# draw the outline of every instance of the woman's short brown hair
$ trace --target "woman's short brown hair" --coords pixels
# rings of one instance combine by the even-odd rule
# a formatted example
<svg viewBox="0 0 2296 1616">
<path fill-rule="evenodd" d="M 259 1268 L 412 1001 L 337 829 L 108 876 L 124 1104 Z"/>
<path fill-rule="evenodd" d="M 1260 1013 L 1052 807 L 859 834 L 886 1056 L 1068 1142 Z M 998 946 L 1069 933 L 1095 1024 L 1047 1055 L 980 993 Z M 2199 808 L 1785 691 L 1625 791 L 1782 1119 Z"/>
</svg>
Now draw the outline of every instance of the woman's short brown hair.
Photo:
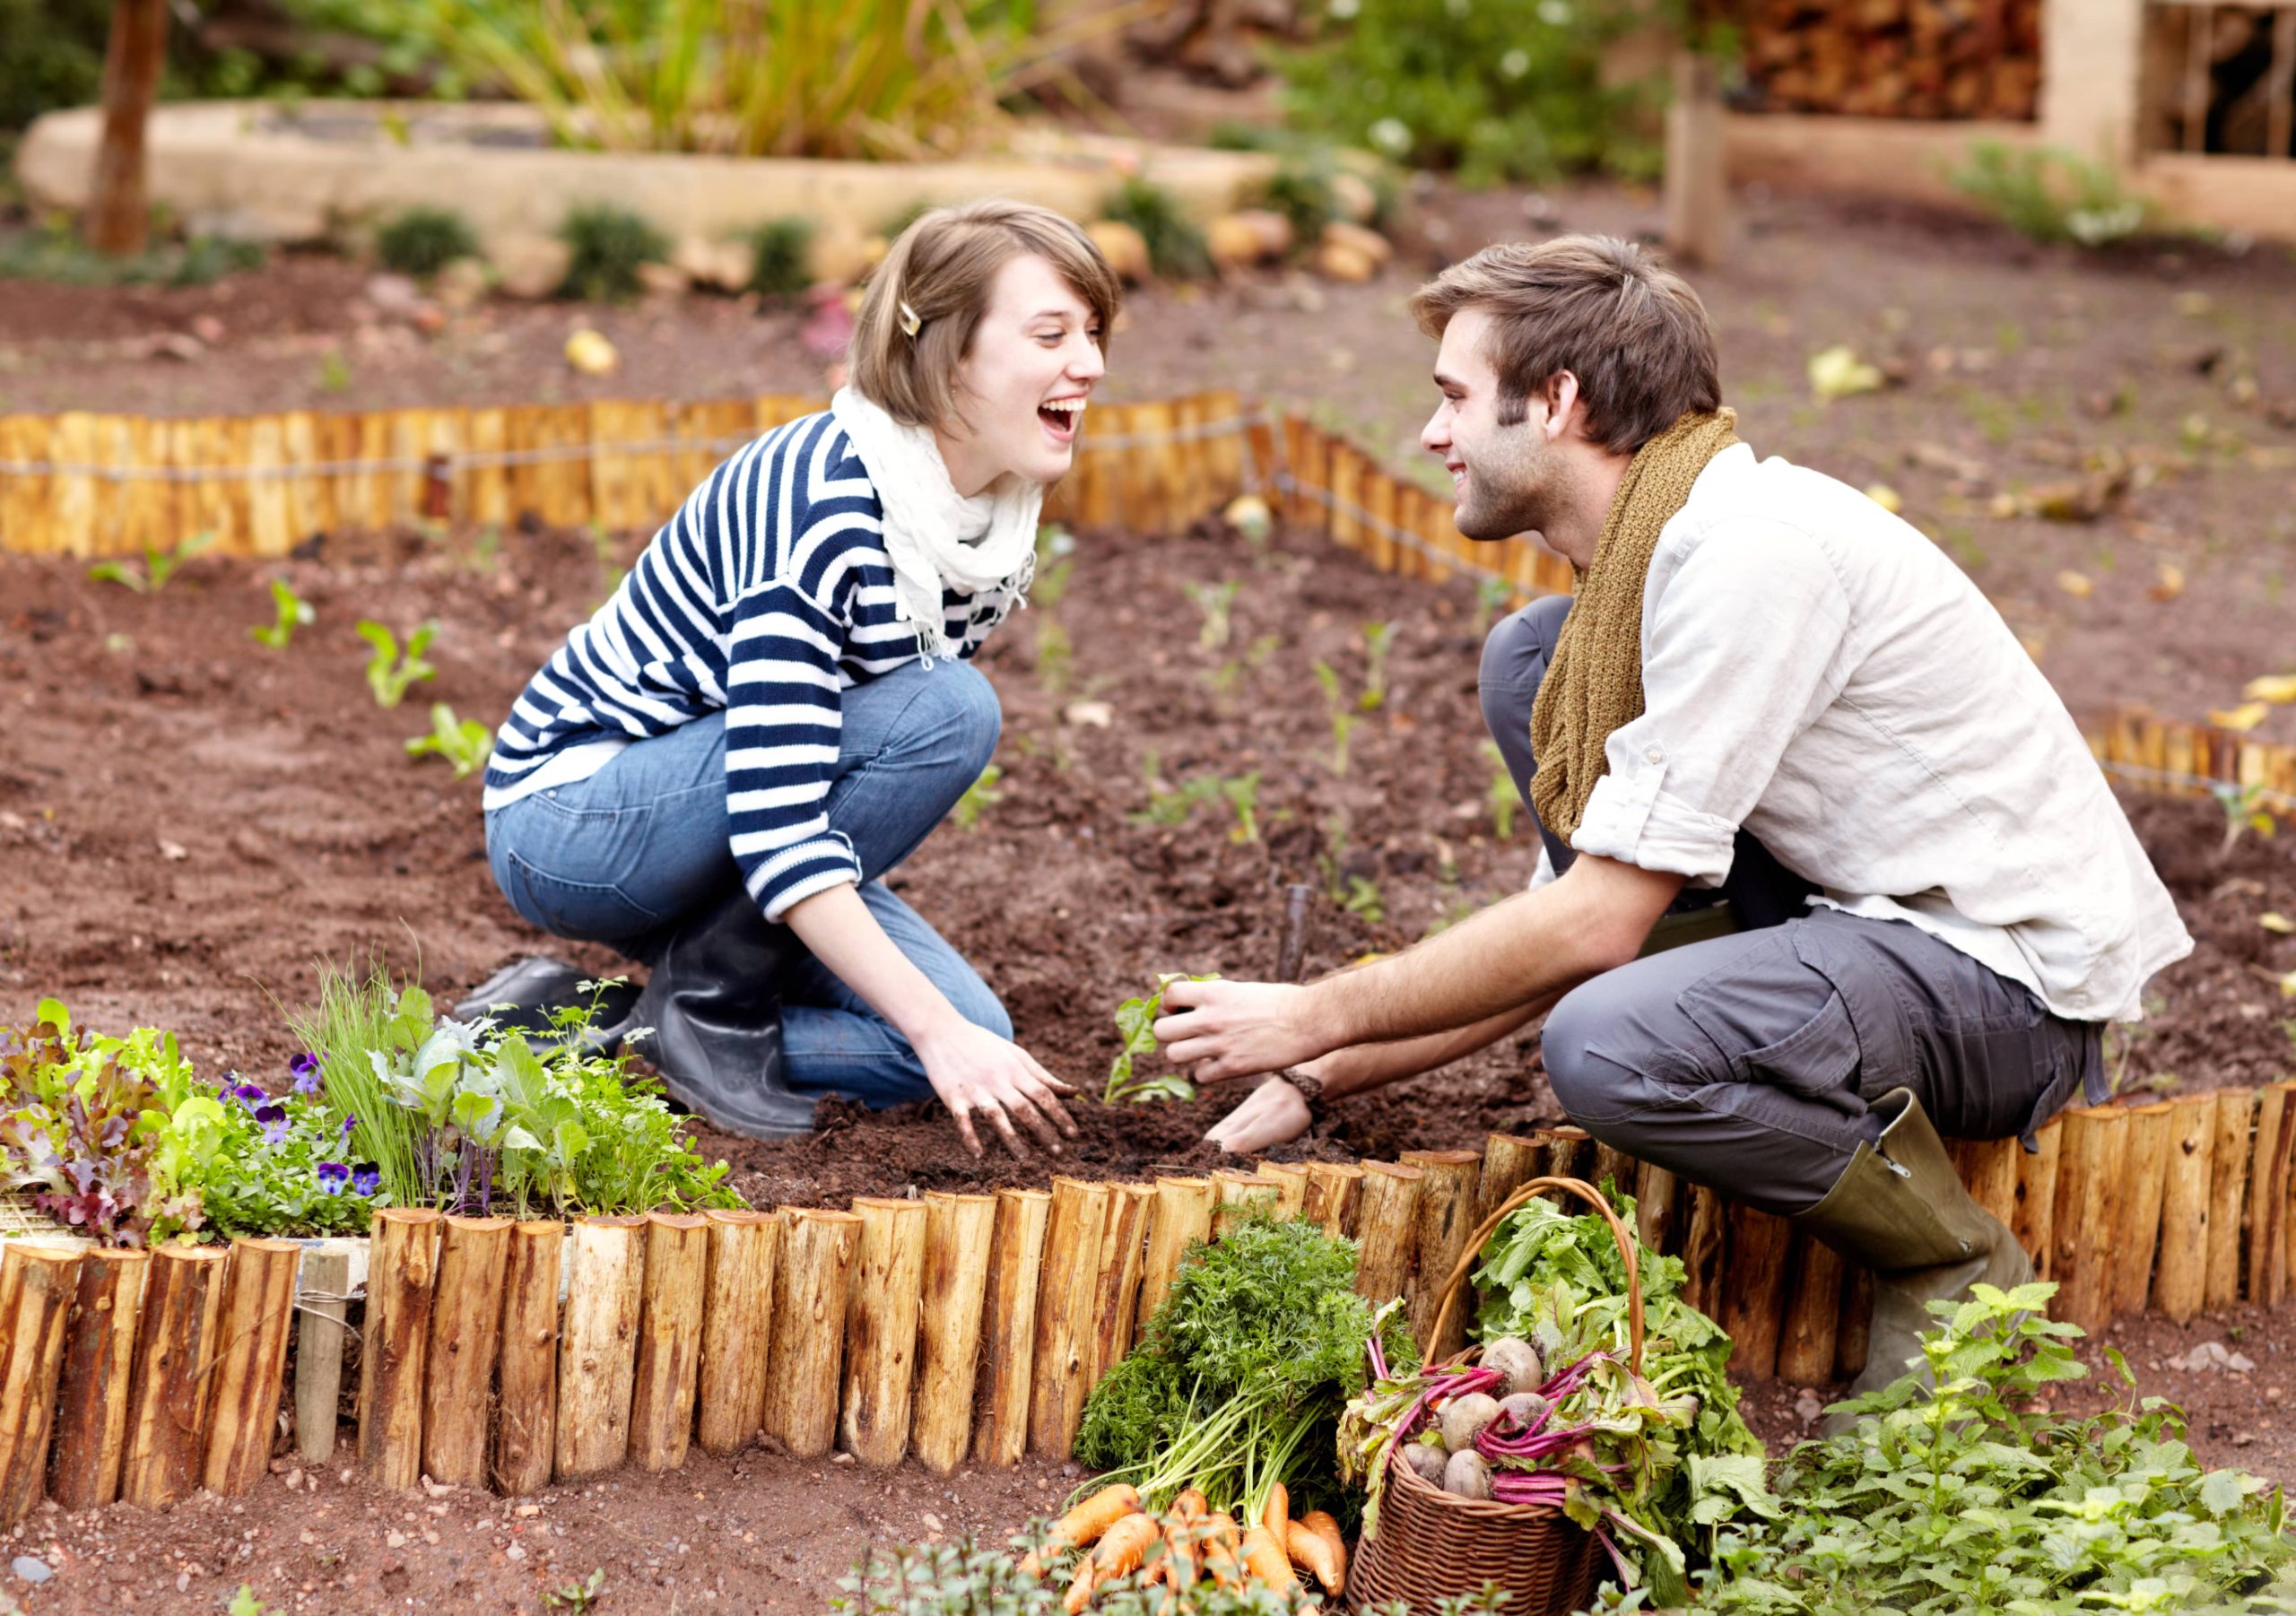
<svg viewBox="0 0 2296 1616">
<path fill-rule="evenodd" d="M 1032 253 L 1048 260 L 1091 310 L 1104 352 L 1121 299 L 1120 282 L 1093 242 L 1077 224 L 1045 208 L 1004 198 L 928 211 L 901 232 L 869 281 L 851 343 L 851 381 L 856 389 L 908 426 L 944 426 L 963 421 L 957 375 L 988 304 L 996 274 L 1010 259 Z M 919 322 L 914 336 L 905 328 L 904 302 Z"/>
<path fill-rule="evenodd" d="M 1518 424 L 1526 417 L 1528 397 L 1562 370 L 1577 377 L 1590 437 L 1615 454 L 1631 454 L 1688 412 L 1711 412 L 1720 405 L 1718 364 L 1713 335 L 1699 295 L 1656 254 L 1625 239 L 1573 234 L 1536 244 L 1495 244 L 1447 270 L 1414 294 L 1410 308 L 1422 332 L 1438 339 L 1458 311 L 1478 307 L 1494 317 L 1485 352 L 1498 376 L 1500 425 Z"/>
</svg>

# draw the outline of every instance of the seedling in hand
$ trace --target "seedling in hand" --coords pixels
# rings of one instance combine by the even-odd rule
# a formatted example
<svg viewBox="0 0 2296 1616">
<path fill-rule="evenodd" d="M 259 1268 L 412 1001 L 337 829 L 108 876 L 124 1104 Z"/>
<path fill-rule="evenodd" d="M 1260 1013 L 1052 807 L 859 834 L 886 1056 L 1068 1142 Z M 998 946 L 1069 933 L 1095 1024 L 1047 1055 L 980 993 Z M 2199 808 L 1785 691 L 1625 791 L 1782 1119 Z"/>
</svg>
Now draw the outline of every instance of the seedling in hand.
<svg viewBox="0 0 2296 1616">
<path fill-rule="evenodd" d="M 992 763 L 988 765 L 952 809 L 951 817 L 961 829 L 973 829 L 987 807 L 1002 799 L 1003 794 L 992 788 L 1004 774 L 1001 768 Z"/>
<path fill-rule="evenodd" d="M 211 532 L 194 534 L 171 550 L 163 550 L 147 543 L 144 548 L 144 568 L 140 573 L 120 561 L 102 561 L 91 568 L 88 576 L 91 580 L 117 582 L 140 594 L 157 594 L 182 565 L 213 545 L 216 536 Z"/>
<path fill-rule="evenodd" d="M 275 621 L 268 626 L 259 625 L 249 630 L 251 637 L 270 649 L 282 650 L 287 648 L 297 628 L 309 625 L 315 618 L 314 609 L 297 595 L 291 586 L 283 579 L 274 579 L 270 586 L 275 609 Z"/>
<path fill-rule="evenodd" d="M 1157 1099 L 1191 1100 L 1196 1093 L 1195 1086 L 1183 1077 L 1169 1073 L 1152 1077 L 1135 1078 L 1135 1057 L 1152 1053 L 1158 1046 L 1152 1027 L 1160 1015 L 1165 989 L 1170 982 L 1183 978 L 1180 973 L 1159 973 L 1153 989 L 1144 996 L 1125 1000 L 1115 1013 L 1115 1021 L 1124 1040 L 1123 1048 L 1113 1062 L 1102 1099 L 1104 1104 L 1141 1103 Z M 1187 976 L 1189 981 L 1217 980 L 1217 973 Z"/>
<path fill-rule="evenodd" d="M 379 707 L 396 708 L 413 682 L 432 680 L 437 670 L 422 656 L 439 632 L 436 621 L 426 621 L 410 632 L 403 651 L 396 635 L 387 627 L 374 620 L 361 620 L 355 631 L 374 648 L 366 670 L 369 685 Z"/>
<path fill-rule="evenodd" d="M 430 708 L 432 729 L 429 734 L 411 738 L 404 744 L 409 756 L 438 754 L 452 764 L 457 780 L 464 778 L 483 768 L 492 750 L 492 732 L 478 721 L 457 720 L 452 707 L 445 703 L 434 703 Z"/>
</svg>

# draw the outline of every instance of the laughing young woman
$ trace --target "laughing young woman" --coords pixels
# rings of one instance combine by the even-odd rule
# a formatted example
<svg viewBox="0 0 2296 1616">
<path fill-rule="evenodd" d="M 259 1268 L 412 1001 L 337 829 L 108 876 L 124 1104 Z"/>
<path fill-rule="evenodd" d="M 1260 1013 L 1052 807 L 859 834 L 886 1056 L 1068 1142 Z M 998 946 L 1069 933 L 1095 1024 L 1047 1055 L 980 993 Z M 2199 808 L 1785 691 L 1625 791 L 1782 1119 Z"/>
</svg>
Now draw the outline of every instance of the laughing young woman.
<svg viewBox="0 0 2296 1616">
<path fill-rule="evenodd" d="M 622 1026 L 680 1102 L 725 1130 L 766 1138 L 806 1131 L 817 1096 L 838 1095 L 881 1107 L 938 1094 L 976 1156 L 978 1113 L 1019 1153 L 1016 1120 L 1050 1151 L 1075 1130 L 1057 1096 L 1072 1091 L 1012 1041 L 1010 1019 L 975 970 L 882 879 L 915 849 L 983 771 L 1000 734 L 998 699 L 970 658 L 1026 592 L 1045 488 L 1066 473 L 1120 294 L 1116 277 L 1080 229 L 1043 209 L 994 200 L 927 213 L 903 233 L 871 281 L 857 325 L 848 386 L 826 410 L 770 432 L 720 465 L 654 538 L 615 594 L 534 676 L 500 731 L 484 784 L 488 852 L 496 883 L 524 919 L 560 937 L 604 942 L 651 969 Z M 465 1002 L 528 1025 L 576 994 L 573 968 L 535 959 L 510 967 Z"/>
</svg>

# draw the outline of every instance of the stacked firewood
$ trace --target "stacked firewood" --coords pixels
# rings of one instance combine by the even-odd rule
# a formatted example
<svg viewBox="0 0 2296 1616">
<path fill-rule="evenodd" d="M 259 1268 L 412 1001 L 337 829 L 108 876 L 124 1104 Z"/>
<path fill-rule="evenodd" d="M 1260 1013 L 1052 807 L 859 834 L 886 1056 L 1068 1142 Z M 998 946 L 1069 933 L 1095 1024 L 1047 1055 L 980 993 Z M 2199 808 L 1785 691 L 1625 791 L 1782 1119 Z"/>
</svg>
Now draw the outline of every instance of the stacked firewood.
<svg viewBox="0 0 2296 1616">
<path fill-rule="evenodd" d="M 2039 77 L 2041 0 L 1746 0 L 1741 11 L 1748 100 L 1759 109 L 1917 118 L 2030 119 L 2035 117 Z"/>
</svg>

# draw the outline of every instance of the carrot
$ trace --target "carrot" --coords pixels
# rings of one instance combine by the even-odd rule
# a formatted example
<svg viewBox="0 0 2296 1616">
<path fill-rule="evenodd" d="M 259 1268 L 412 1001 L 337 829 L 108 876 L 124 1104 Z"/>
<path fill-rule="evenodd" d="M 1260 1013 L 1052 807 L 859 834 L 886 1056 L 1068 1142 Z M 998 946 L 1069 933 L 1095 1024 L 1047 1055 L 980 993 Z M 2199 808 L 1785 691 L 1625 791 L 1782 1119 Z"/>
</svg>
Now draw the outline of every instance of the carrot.
<svg viewBox="0 0 2296 1616">
<path fill-rule="evenodd" d="M 1336 1525 L 1328 1515 L 1313 1511 L 1306 1520 L 1289 1522 L 1285 1546 L 1291 1560 L 1313 1575 L 1327 1593 L 1336 1594 L 1344 1590 L 1345 1560 L 1344 1546 L 1338 1537 Z M 1328 1538 L 1309 1523 L 1318 1516 L 1331 1528 Z"/>
<path fill-rule="evenodd" d="M 1166 1574 L 1176 1589 L 1192 1588 L 1198 1578 L 1196 1561 L 1187 1523 L 1168 1517 L 1163 1530 L 1166 1547 Z"/>
<path fill-rule="evenodd" d="M 1296 1586 L 1297 1579 L 1292 1572 L 1288 1556 L 1265 1526 L 1253 1526 L 1243 1536 L 1243 1566 L 1248 1576 L 1257 1578 L 1275 1592 L 1286 1592 Z"/>
<path fill-rule="evenodd" d="M 1336 1521 L 1327 1511 L 1309 1511 L 1302 1519 L 1302 1524 L 1330 1548 L 1335 1579 L 1327 1585 L 1327 1590 L 1335 1594 L 1344 1591 L 1348 1559 L 1345 1542 Z"/>
<path fill-rule="evenodd" d="M 1200 1534 L 1205 1545 L 1204 1568 L 1218 1587 L 1240 1591 L 1243 1580 L 1238 1528 L 1232 1517 L 1223 1512 L 1207 1515 L 1200 1524 Z"/>
<path fill-rule="evenodd" d="M 1079 1561 L 1075 1575 L 1064 1598 L 1064 1609 L 1069 1616 L 1078 1616 L 1090 1602 L 1100 1577 L 1100 1569 L 1093 1560 L 1087 1558 Z"/>
<path fill-rule="evenodd" d="M 1072 1508 L 1053 1524 L 1043 1544 L 1025 1557 L 1019 1568 L 1025 1574 L 1038 1574 L 1043 1561 L 1068 1548 L 1090 1546 L 1119 1520 L 1142 1509 L 1137 1490 L 1126 1483 L 1109 1487 Z"/>
<path fill-rule="evenodd" d="M 1092 1558 L 1101 1578 L 1121 1576 L 1139 1568 L 1148 1547 L 1159 1540 L 1161 1533 L 1157 1520 L 1142 1513 L 1121 1517 L 1103 1536 Z"/>
<path fill-rule="evenodd" d="M 1285 1538 L 1285 1529 L 1289 1520 L 1288 1489 L 1280 1481 L 1274 1484 L 1263 1510 L 1259 1524 L 1267 1530 L 1275 1542 L 1282 1543 Z"/>
<path fill-rule="evenodd" d="M 1184 1520 L 1201 1518 L 1208 1513 L 1208 1503 L 1203 1492 L 1198 1489 L 1190 1486 L 1175 1498 L 1167 1514 Z"/>
</svg>

